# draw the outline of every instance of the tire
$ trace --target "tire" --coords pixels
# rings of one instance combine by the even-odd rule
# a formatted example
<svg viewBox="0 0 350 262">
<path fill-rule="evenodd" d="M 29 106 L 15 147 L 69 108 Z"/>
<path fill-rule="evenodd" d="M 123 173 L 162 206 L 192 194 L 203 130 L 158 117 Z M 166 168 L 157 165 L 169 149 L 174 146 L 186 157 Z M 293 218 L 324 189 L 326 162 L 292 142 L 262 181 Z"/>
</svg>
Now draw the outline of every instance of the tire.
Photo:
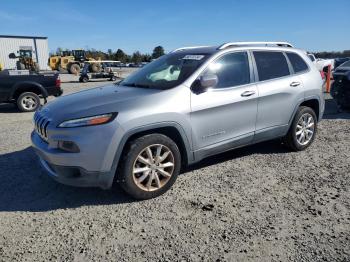
<svg viewBox="0 0 350 262">
<path fill-rule="evenodd" d="M 34 93 L 30 92 L 25 92 L 20 95 L 17 100 L 17 105 L 20 111 L 25 112 L 31 112 L 35 111 L 39 108 L 40 104 L 40 99 L 38 95 Z"/>
<path fill-rule="evenodd" d="M 181 154 L 175 142 L 165 135 L 159 134 L 150 134 L 136 139 L 132 141 L 127 145 L 124 157 L 121 162 L 120 172 L 118 177 L 121 185 L 125 192 L 134 198 L 141 200 L 150 199 L 164 194 L 175 182 L 180 172 L 181 166 Z M 149 147 L 153 157 L 157 156 L 158 148 L 161 148 L 158 155 L 165 158 L 158 163 L 160 159 L 156 157 L 151 159 L 147 153 Z M 143 157 L 142 160 L 146 162 L 139 161 L 139 156 Z M 142 170 L 143 167 L 144 171 L 137 172 L 136 170 Z M 167 167 L 161 167 L 164 163 Z M 153 163 L 147 165 L 145 163 Z M 163 172 L 168 175 L 163 175 Z M 152 162 L 149 160 L 156 160 Z M 149 182 L 152 177 L 151 183 Z"/>
<path fill-rule="evenodd" d="M 110 79 L 110 81 L 116 81 L 117 79 L 117 77 L 116 76 L 112 76 Z"/>
<path fill-rule="evenodd" d="M 69 68 L 69 72 L 72 74 L 77 75 L 80 73 L 80 66 L 77 64 L 72 64 Z"/>
<path fill-rule="evenodd" d="M 93 72 L 96 73 L 101 71 L 101 64 L 97 63 L 93 63 L 90 65 L 90 69 L 92 73 Z"/>
<path fill-rule="evenodd" d="M 87 76 L 82 76 L 84 77 L 80 77 L 79 81 L 85 83 L 86 83 L 90 80 L 89 79 Z"/>
<path fill-rule="evenodd" d="M 317 118 L 314 110 L 310 108 L 305 106 L 301 106 L 296 113 L 291 126 L 287 134 L 284 138 L 284 142 L 288 147 L 294 151 L 300 151 L 304 150 L 311 145 L 315 138 L 317 131 Z M 303 139 L 303 135 L 304 137 L 304 142 Z"/>
</svg>

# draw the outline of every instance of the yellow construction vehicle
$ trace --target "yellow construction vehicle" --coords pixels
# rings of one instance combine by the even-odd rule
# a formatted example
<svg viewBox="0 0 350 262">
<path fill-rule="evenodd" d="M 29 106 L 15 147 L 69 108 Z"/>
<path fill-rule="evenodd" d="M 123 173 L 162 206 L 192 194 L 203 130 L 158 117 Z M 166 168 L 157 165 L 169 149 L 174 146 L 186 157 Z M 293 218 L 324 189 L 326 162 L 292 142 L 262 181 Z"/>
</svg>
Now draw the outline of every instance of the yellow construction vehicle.
<svg viewBox="0 0 350 262">
<path fill-rule="evenodd" d="M 76 75 L 80 73 L 80 69 L 83 68 L 85 60 L 86 61 L 91 61 L 89 62 L 96 61 L 96 60 L 92 58 L 87 58 L 85 50 L 79 49 L 78 50 L 66 51 L 62 51 L 61 55 L 58 55 L 50 57 L 49 62 L 49 66 L 50 66 L 52 70 L 66 70 L 70 73 Z M 91 63 L 90 66 L 90 71 L 93 72 L 100 72 L 101 70 L 101 64 L 99 63 Z"/>
<path fill-rule="evenodd" d="M 20 49 L 17 53 L 19 54 L 17 57 L 15 53 L 10 53 L 9 56 L 10 59 L 18 59 L 18 61 L 16 63 L 16 68 L 19 70 L 24 70 L 26 69 L 32 71 L 39 71 L 39 65 L 33 60 L 32 55 L 32 50 L 26 49 Z"/>
</svg>

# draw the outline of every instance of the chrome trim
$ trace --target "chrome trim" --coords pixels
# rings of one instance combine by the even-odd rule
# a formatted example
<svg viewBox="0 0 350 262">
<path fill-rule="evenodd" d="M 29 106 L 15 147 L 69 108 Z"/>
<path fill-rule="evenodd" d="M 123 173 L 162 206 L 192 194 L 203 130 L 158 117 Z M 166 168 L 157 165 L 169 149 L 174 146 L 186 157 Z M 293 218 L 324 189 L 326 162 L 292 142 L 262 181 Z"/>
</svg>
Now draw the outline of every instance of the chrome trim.
<svg viewBox="0 0 350 262">
<path fill-rule="evenodd" d="M 278 46 L 289 47 L 293 48 L 294 46 L 291 44 L 287 42 L 229 42 L 221 45 L 216 49 L 220 50 L 225 49 L 225 48 L 233 46 L 254 46 L 258 45 L 273 46 Z"/>
<path fill-rule="evenodd" d="M 50 125 L 51 120 L 43 115 L 42 116 L 38 110 L 35 114 L 33 119 L 34 123 L 34 128 L 36 132 L 44 141 L 48 142 L 48 134 L 47 130 L 49 123 Z"/>
</svg>

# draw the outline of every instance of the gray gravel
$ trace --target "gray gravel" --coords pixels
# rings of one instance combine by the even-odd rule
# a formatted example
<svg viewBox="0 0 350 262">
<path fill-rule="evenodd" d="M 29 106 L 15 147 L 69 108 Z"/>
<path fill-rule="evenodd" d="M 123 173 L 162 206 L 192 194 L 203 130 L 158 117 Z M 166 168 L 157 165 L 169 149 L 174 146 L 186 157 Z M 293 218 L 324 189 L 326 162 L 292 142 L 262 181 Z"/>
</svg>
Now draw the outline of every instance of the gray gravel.
<svg viewBox="0 0 350 262">
<path fill-rule="evenodd" d="M 148 201 L 136 202 L 126 196 L 119 188 L 109 191 L 94 189 L 74 188 L 58 184 L 50 179 L 40 167 L 30 144 L 29 136 L 32 129 L 32 113 L 18 113 L 12 105 L 0 105 L 0 261 L 194 261 L 350 261 L 350 173 L 350 114 L 337 114 L 332 100 L 327 100 L 327 114 L 319 127 L 318 137 L 313 145 L 305 152 L 291 153 L 277 142 L 270 142 L 236 150 L 208 159 L 192 167 L 179 177 L 172 190 L 163 196 Z M 107 83 L 97 82 L 80 85 L 65 76 L 63 80 L 73 82 L 63 84 L 65 94 Z"/>
</svg>

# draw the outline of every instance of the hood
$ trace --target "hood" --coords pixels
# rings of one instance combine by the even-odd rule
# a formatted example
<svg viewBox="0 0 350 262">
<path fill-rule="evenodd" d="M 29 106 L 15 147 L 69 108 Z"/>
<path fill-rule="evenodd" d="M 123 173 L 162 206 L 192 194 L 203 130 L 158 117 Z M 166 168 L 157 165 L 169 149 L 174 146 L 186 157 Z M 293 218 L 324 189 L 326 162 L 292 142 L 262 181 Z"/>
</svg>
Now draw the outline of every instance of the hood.
<svg viewBox="0 0 350 262">
<path fill-rule="evenodd" d="M 116 85 L 109 85 L 101 87 L 86 90 L 76 93 L 60 97 L 42 107 L 42 112 L 54 121 L 60 121 L 70 119 L 113 112 L 118 112 L 122 104 L 126 102 L 130 103 L 131 100 L 136 100 L 142 97 L 142 98 L 162 91 L 158 89 L 152 89 L 120 86 Z"/>
</svg>

